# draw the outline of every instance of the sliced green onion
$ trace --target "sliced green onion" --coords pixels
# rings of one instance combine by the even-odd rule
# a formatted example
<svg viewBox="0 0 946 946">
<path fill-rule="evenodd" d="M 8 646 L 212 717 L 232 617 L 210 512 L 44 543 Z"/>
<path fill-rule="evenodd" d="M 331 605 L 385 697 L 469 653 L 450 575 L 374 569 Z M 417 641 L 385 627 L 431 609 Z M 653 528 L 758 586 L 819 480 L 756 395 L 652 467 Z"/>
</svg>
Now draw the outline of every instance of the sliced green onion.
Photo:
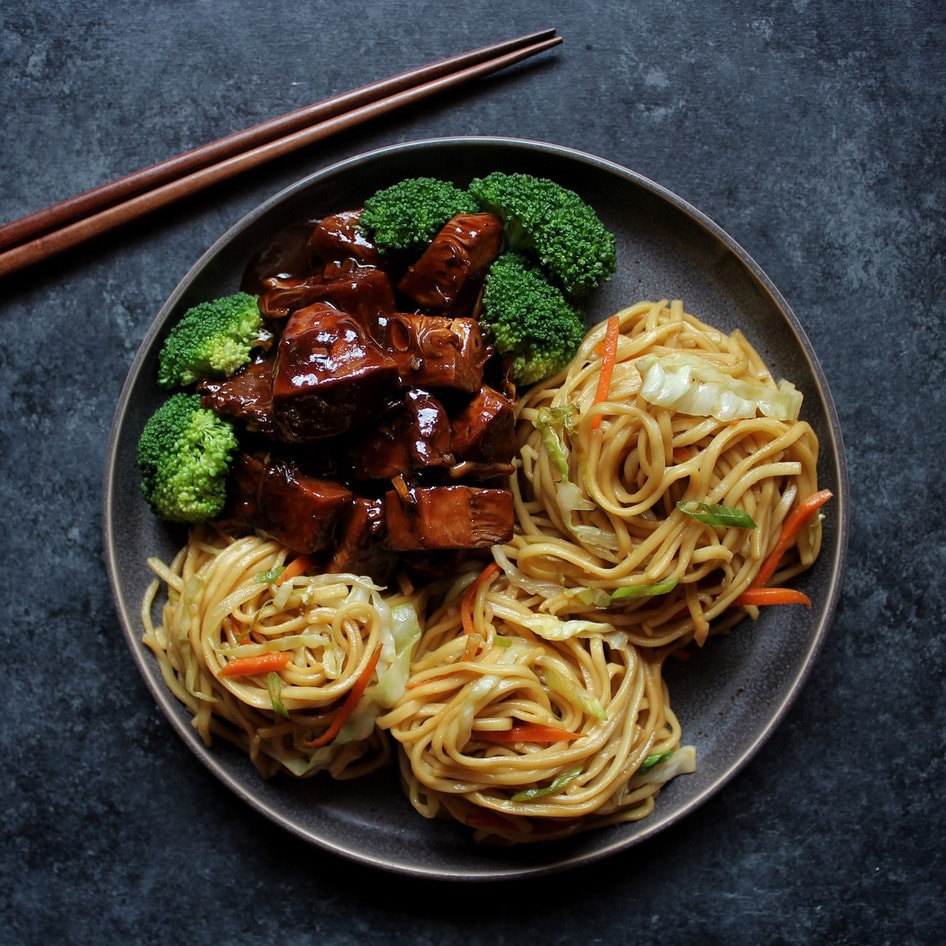
<svg viewBox="0 0 946 946">
<path fill-rule="evenodd" d="M 282 688 L 282 680 L 278 673 L 274 672 L 269 672 L 266 677 L 267 689 L 270 696 L 273 712 L 284 717 L 289 718 L 289 714 L 283 703 L 281 698 Z"/>
<path fill-rule="evenodd" d="M 279 566 L 270 570 L 258 572 L 254 577 L 254 582 L 261 584 L 270 584 L 278 579 L 285 569 L 284 566 Z"/>
<path fill-rule="evenodd" d="M 689 500 L 684 500 L 677 503 L 677 508 L 698 521 L 714 526 L 753 529 L 757 527 L 751 516 L 743 510 L 718 504 L 711 504 Z"/>
<path fill-rule="evenodd" d="M 671 750 L 663 753 L 655 753 L 647 756 L 639 768 L 638 772 L 645 772 L 660 763 L 667 761 L 674 753 Z"/>
<path fill-rule="evenodd" d="M 540 788 L 536 787 L 520 791 L 513 795 L 511 800 L 515 802 L 524 801 L 529 801 L 559 792 L 582 772 L 582 765 L 576 765 L 559 774 L 548 786 Z"/>
<path fill-rule="evenodd" d="M 622 586 L 611 593 L 610 598 L 611 602 L 618 601 L 629 598 L 645 597 L 666 594 L 673 590 L 678 583 L 679 578 L 673 577 L 648 585 L 634 585 Z"/>
</svg>

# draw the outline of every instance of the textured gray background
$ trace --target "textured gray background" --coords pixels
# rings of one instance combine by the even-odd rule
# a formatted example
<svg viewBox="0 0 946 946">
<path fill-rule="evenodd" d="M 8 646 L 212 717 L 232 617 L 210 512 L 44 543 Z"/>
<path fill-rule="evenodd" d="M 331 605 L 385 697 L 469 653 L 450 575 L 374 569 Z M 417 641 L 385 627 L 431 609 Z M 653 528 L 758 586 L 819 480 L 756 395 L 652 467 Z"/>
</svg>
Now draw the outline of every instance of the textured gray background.
<svg viewBox="0 0 946 946">
<path fill-rule="evenodd" d="M 542 62 L 310 149 L 0 284 L 0 504 L 8 522 L 2 550 L 0 942 L 19 943 L 584 943 L 935 943 L 943 940 L 944 622 L 944 257 L 946 12 L 941 2 L 702 0 L 443 4 L 421 0 L 369 4 L 172 0 L 135 4 L 6 0 L 0 9 L 0 219 L 6 220 L 233 130 L 436 57 L 551 25 L 566 43 Z M 847 580 L 839 612 L 811 678 L 784 723 L 746 770 L 697 813 L 650 843 L 582 872 L 499 886 L 418 883 L 359 868 L 304 845 L 233 799 L 172 734 L 135 671 L 117 625 L 102 561 L 100 502 L 106 438 L 122 380 L 149 323 L 189 266 L 223 231 L 264 198 L 317 167 L 376 146 L 416 137 L 491 133 L 547 140 L 597 153 L 655 179 L 702 209 L 749 251 L 787 297 L 819 354 L 843 421 L 850 469 L 852 528 Z"/>
</svg>

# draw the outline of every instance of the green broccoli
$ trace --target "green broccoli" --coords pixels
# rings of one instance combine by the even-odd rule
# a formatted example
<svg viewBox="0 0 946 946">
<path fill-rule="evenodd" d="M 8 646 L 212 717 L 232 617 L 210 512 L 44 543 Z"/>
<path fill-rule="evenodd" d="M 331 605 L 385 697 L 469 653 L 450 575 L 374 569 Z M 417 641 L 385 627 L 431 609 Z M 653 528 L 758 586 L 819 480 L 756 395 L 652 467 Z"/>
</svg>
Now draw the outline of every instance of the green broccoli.
<svg viewBox="0 0 946 946">
<path fill-rule="evenodd" d="M 504 252 L 492 265 L 486 277 L 480 322 L 486 334 L 501 355 L 511 360 L 513 377 L 517 384 L 525 386 L 542 380 L 565 368 L 577 349 L 586 332 L 584 317 L 580 310 L 566 299 L 560 290 L 549 282 L 542 270 L 520 253 Z"/>
<path fill-rule="evenodd" d="M 383 252 L 396 251 L 417 251 L 424 247 L 454 215 L 479 212 L 478 202 L 469 193 L 449 182 L 431 177 L 416 177 L 406 179 L 378 191 L 366 200 L 359 219 L 359 227 Z"/>
<path fill-rule="evenodd" d="M 558 283 L 569 297 L 578 299 L 611 277 L 616 267 L 616 241 L 595 212 L 578 194 L 551 180 L 522 173 L 495 172 L 470 182 L 469 190 L 484 209 L 503 218 L 507 248 L 535 257 L 551 278 Z"/>
<path fill-rule="evenodd" d="M 166 521 L 197 522 L 217 516 L 222 512 L 226 499 L 226 478 L 238 441 L 232 424 L 201 405 L 199 394 L 177 391 L 153 413 L 144 426 L 137 447 L 137 459 L 141 473 L 141 490 L 157 515 Z"/>
<path fill-rule="evenodd" d="M 173 326 L 164 342 L 159 355 L 158 384 L 165 389 L 188 385 L 203 377 L 228 377 L 250 360 L 252 349 L 269 343 L 271 335 L 265 327 L 256 296 L 239 292 L 215 300 L 202 302 L 187 310 L 179 322 Z"/>
</svg>

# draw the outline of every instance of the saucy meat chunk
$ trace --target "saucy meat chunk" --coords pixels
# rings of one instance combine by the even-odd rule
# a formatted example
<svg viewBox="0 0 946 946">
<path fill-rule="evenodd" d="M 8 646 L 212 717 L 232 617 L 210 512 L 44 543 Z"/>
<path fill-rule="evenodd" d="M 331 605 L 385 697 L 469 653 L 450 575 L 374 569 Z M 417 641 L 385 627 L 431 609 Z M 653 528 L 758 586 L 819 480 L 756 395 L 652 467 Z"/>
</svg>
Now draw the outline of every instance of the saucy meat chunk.
<svg viewBox="0 0 946 946">
<path fill-rule="evenodd" d="M 266 532 L 281 543 L 298 552 L 307 554 L 321 552 L 332 546 L 336 533 L 350 512 L 353 497 L 351 491 L 338 482 L 304 474 L 296 464 L 288 460 L 274 460 L 265 465 L 260 481 L 257 505 Z"/>
<path fill-rule="evenodd" d="M 398 564 L 398 557 L 387 541 L 383 504 L 382 500 L 355 497 L 347 520 L 340 534 L 334 551 L 325 568 L 328 573 L 347 573 L 369 576 L 378 582 L 387 582 Z"/>
<path fill-rule="evenodd" d="M 443 486 L 409 488 L 405 494 L 395 489 L 388 491 L 383 499 L 389 541 L 392 547 L 399 550 L 464 549 L 484 548 L 510 539 L 513 533 L 514 513 L 512 493 L 508 490 L 456 484 Z"/>
<path fill-rule="evenodd" d="M 410 266 L 407 253 L 385 255 L 359 229 L 361 210 L 347 210 L 285 229 L 255 256 L 245 275 L 278 342 L 258 359 L 227 380 L 202 380 L 197 386 L 204 406 L 241 424 L 248 437 L 231 468 L 225 517 L 236 528 L 254 529 L 313 559 L 320 571 L 356 573 L 386 584 L 398 570 L 417 581 L 453 574 L 467 558 L 488 555 L 489 547 L 512 538 L 515 520 L 513 493 L 506 487 L 516 450 L 513 388 L 504 366 L 484 337 L 476 314 L 487 271 L 503 247 L 503 223 L 489 212 L 458 215 L 447 222 Z"/>
<path fill-rule="evenodd" d="M 307 554 L 323 552 L 332 547 L 337 533 L 349 517 L 354 499 L 351 491 L 339 481 L 312 474 L 293 459 L 285 457 L 273 458 L 265 454 L 240 452 L 234 459 L 229 486 L 227 518 L 264 532 L 294 551 Z"/>
<path fill-rule="evenodd" d="M 379 250 L 371 240 L 359 231 L 358 225 L 361 214 L 361 209 L 342 212 L 324 217 L 314 228 L 308 242 L 309 247 L 323 260 L 328 262 L 352 259 L 364 265 L 373 266 L 380 265 L 381 257 Z"/>
<path fill-rule="evenodd" d="M 281 436 L 291 443 L 310 443 L 342 434 L 378 416 L 381 408 L 398 386 L 400 381 L 397 363 L 369 334 L 356 319 L 324 303 L 317 303 L 291 314 L 279 341 L 273 378 L 273 415 Z"/>
<path fill-rule="evenodd" d="M 254 529 L 261 520 L 258 504 L 259 489 L 266 461 L 265 456 L 240 451 L 235 455 L 230 471 L 227 503 L 224 518 Z"/>
<path fill-rule="evenodd" d="M 197 391 L 201 396 L 201 404 L 218 414 L 241 422 L 251 431 L 271 437 L 277 433 L 272 410 L 272 389 L 275 352 L 263 360 L 252 362 L 231 377 L 223 380 L 203 379 L 197 383 Z"/>
<path fill-rule="evenodd" d="M 386 315 L 395 311 L 396 305 L 393 288 L 387 273 L 375 268 L 356 268 L 348 272 L 338 272 L 331 275 L 322 274 L 301 278 L 272 277 L 266 280 L 264 291 L 260 297 L 260 310 L 266 317 L 276 320 L 285 318 L 293 312 L 317 302 L 323 302 L 359 320 L 367 330 L 374 333 L 379 323 Z"/>
<path fill-rule="evenodd" d="M 389 480 L 398 476 L 439 467 L 447 467 L 453 462 L 450 419 L 442 403 L 429 392 L 419 389 L 410 389 L 404 393 L 403 397 L 391 402 L 380 417 L 377 426 L 356 442 L 350 453 L 353 476 L 361 480 Z"/>
<path fill-rule="evenodd" d="M 481 463 L 510 463 L 517 450 L 515 427 L 514 405 L 512 399 L 484 385 L 474 397 L 453 417 L 451 446 L 457 459 Z"/>
<path fill-rule="evenodd" d="M 473 295 L 479 288 L 476 283 L 499 253 L 503 238 L 503 224 L 499 217 L 488 213 L 456 215 L 439 231 L 417 261 L 411 265 L 398 284 L 398 289 L 423 307 L 440 311 L 453 309 L 463 296 Z"/>
<path fill-rule="evenodd" d="M 473 319 L 398 313 L 389 318 L 387 326 L 388 347 L 406 384 L 422 388 L 450 388 L 472 393 L 480 389 L 487 351 L 478 322 Z"/>
</svg>

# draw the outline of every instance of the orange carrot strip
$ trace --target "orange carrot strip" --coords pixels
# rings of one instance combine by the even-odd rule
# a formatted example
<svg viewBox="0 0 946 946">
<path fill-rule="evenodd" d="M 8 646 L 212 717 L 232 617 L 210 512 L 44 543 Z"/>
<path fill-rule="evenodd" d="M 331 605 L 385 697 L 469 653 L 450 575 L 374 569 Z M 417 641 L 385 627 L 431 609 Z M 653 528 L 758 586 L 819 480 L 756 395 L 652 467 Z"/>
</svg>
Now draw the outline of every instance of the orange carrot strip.
<svg viewBox="0 0 946 946">
<path fill-rule="evenodd" d="M 279 585 L 306 572 L 312 563 L 311 556 L 300 554 L 287 564 L 282 572 L 276 580 L 274 584 Z"/>
<path fill-rule="evenodd" d="M 601 351 L 602 363 L 593 404 L 599 404 L 606 400 L 608 396 L 616 360 L 618 343 L 620 332 L 620 322 L 616 314 L 608 318 L 605 337 Z M 597 429 L 601 420 L 601 414 L 597 414 L 592 418 L 591 429 Z"/>
<path fill-rule="evenodd" d="M 268 652 L 257 655 L 234 658 L 228 661 L 222 670 L 218 673 L 217 677 L 235 677 L 256 675 L 271 672 L 279 672 L 289 663 L 290 653 L 283 651 L 278 652 Z"/>
<path fill-rule="evenodd" d="M 571 741 L 582 737 L 582 733 L 574 733 L 557 727 L 540 724 L 524 724 L 514 725 L 510 730 L 485 730 L 476 732 L 476 738 L 499 743 L 530 742 L 546 742 Z"/>
<path fill-rule="evenodd" d="M 473 601 L 480 587 L 486 582 L 490 581 L 499 571 L 498 563 L 490 562 L 467 588 L 462 596 L 460 605 L 461 619 L 461 625 L 464 633 L 469 639 L 463 655 L 464 660 L 471 660 L 476 652 L 478 645 L 477 639 L 474 635 Z"/>
<path fill-rule="evenodd" d="M 473 633 L 474 627 L 472 612 L 473 599 L 481 586 L 499 572 L 499 565 L 494 561 L 487 565 L 468 587 L 461 598 L 461 620 L 464 633 L 469 634 Z"/>
<path fill-rule="evenodd" d="M 344 724 L 353 712 L 364 693 L 368 685 L 380 658 L 382 648 L 379 644 L 374 653 L 359 676 L 342 705 L 336 713 L 329 727 L 319 736 L 312 740 L 305 743 L 306 747 L 315 748 L 327 745 L 335 739 L 341 730 Z"/>
<path fill-rule="evenodd" d="M 765 586 L 774 574 L 783 556 L 794 541 L 802 527 L 834 494 L 826 489 L 816 492 L 801 502 L 790 514 L 783 523 L 780 536 L 773 550 L 765 560 L 750 587 L 754 588 Z"/>
<path fill-rule="evenodd" d="M 782 604 L 803 604 L 811 608 L 811 600 L 803 593 L 794 589 L 778 587 L 753 587 L 744 591 L 734 600 L 734 604 L 746 606 L 751 605 L 760 606 Z"/>
</svg>

